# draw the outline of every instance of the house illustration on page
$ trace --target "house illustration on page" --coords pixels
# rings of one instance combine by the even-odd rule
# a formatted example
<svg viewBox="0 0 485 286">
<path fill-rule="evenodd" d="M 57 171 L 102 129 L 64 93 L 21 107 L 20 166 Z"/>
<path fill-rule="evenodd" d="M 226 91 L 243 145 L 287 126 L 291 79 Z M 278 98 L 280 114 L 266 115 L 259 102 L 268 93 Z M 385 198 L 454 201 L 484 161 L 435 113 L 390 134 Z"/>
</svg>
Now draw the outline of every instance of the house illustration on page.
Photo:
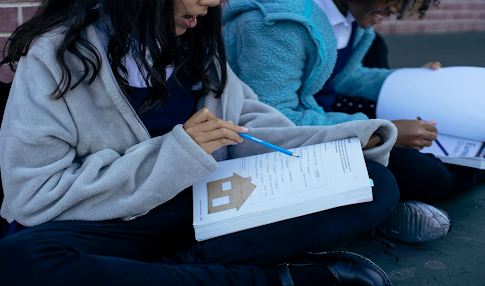
<svg viewBox="0 0 485 286">
<path fill-rule="evenodd" d="M 210 182 L 207 183 L 208 197 L 208 212 L 209 214 L 235 208 L 239 209 L 255 189 L 257 186 L 251 183 L 251 177 L 244 178 L 233 172 L 233 176 Z M 214 202 L 224 198 L 223 203 L 215 205 Z"/>
</svg>

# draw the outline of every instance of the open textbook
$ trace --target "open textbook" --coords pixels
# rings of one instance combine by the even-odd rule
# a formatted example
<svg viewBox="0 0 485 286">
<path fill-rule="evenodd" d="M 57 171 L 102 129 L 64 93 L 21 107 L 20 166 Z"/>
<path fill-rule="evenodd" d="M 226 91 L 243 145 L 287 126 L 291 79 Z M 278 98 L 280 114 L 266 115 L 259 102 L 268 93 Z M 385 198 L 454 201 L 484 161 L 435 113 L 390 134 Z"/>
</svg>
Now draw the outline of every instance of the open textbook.
<svg viewBox="0 0 485 286">
<path fill-rule="evenodd" d="M 372 189 L 360 143 L 356 137 L 342 140 L 290 149 L 301 158 L 292 157 L 280 152 L 274 152 L 224 161 L 220 162 L 219 169 L 196 183 L 193 187 L 194 217 L 193 223 L 197 240 L 200 241 L 259 226 L 350 204 L 372 201 Z"/>
<path fill-rule="evenodd" d="M 426 153 L 432 153 L 444 162 L 477 168 L 485 169 L 485 161 L 483 147 L 485 140 L 485 68 L 477 67 L 446 67 L 438 70 L 432 70 L 424 68 L 416 68 L 400 69 L 390 74 L 384 83 L 381 89 L 376 109 L 376 117 L 390 120 L 405 119 L 415 119 L 420 116 L 423 120 L 437 120 L 438 140 L 447 152 L 447 156 L 434 141 L 431 147 L 421 149 Z"/>
<path fill-rule="evenodd" d="M 435 143 L 434 143 L 429 147 L 422 148 L 421 152 L 427 153 L 431 153 L 442 160 L 442 162 L 447 163 L 466 166 L 481 169 L 485 169 L 485 149 L 484 151 L 485 143 L 480 141 L 447 135 L 439 134 L 438 136 L 438 140 L 448 154 L 447 156 L 442 149 Z"/>
</svg>

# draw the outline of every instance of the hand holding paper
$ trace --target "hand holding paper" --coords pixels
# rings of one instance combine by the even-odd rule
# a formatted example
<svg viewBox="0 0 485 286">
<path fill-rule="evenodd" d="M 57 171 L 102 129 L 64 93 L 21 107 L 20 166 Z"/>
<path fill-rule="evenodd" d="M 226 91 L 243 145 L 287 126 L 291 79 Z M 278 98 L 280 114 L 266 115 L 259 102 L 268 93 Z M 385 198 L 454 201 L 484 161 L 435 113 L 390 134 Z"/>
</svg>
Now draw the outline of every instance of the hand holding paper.
<svg viewBox="0 0 485 286">
<path fill-rule="evenodd" d="M 485 68 L 475 67 L 445 67 L 438 70 L 433 70 L 425 68 L 416 68 L 400 69 L 390 74 L 385 81 L 379 95 L 376 110 L 377 118 L 392 120 L 407 119 L 414 119 L 419 116 L 426 120 L 432 119 L 438 122 L 437 127 L 440 133 L 481 141 L 485 141 L 485 114 L 484 110 L 485 104 Z"/>
<path fill-rule="evenodd" d="M 437 138 L 430 147 L 423 148 L 420 152 L 433 154 L 445 163 L 455 164 L 477 168 L 485 169 L 485 114 L 483 110 L 485 105 L 485 68 L 475 67 L 446 67 L 438 70 L 433 70 L 426 68 L 414 68 L 397 70 L 388 76 L 381 89 L 377 104 L 376 114 L 378 118 L 398 121 L 402 119 L 408 119 L 412 122 L 418 116 L 424 119 L 431 119 L 436 120 L 439 131 Z M 398 127 L 400 136 L 403 136 L 401 129 Z M 432 125 L 436 122 L 427 121 Z M 431 136 L 426 140 L 432 140 Z"/>
</svg>

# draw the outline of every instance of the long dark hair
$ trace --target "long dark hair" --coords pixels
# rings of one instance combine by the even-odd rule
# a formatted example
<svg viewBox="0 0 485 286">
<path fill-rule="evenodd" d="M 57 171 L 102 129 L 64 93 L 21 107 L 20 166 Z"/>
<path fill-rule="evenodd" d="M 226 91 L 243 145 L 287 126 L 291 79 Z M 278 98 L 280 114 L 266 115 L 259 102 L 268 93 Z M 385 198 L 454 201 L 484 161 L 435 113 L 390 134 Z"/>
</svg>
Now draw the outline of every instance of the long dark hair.
<svg viewBox="0 0 485 286">
<path fill-rule="evenodd" d="M 149 92 L 143 103 L 143 110 L 157 105 L 162 106 L 169 100 L 166 85 L 166 67 L 173 63 L 175 67 L 174 75 L 183 71 L 182 65 L 189 61 L 193 65 L 192 72 L 193 79 L 202 83 L 202 88 L 198 93 L 198 97 L 212 92 L 219 98 L 224 90 L 227 78 L 225 53 L 221 35 L 221 6 L 209 7 L 207 15 L 198 19 L 198 25 L 178 38 L 175 33 L 174 14 L 174 0 L 43 0 L 37 12 L 32 19 L 18 27 L 9 38 L 7 58 L 11 66 L 27 53 L 32 42 L 37 37 L 58 27 L 66 27 L 65 37 L 57 51 L 57 60 L 62 70 L 62 76 L 58 88 L 50 95 L 54 99 L 62 98 L 66 93 L 84 81 L 92 83 L 99 73 L 102 63 L 98 50 L 83 37 L 83 32 L 87 26 L 99 21 L 105 26 L 109 42 L 107 54 L 111 68 L 120 87 L 124 90 L 127 83 L 124 76 L 128 73 L 121 60 L 130 50 L 139 67 L 148 73 L 145 79 Z M 84 66 L 84 72 L 81 78 L 73 83 L 73 75 L 67 63 L 68 52 L 78 58 Z M 215 77 L 208 74 L 217 67 L 220 75 Z M 185 49 L 186 45 L 191 45 L 192 49 Z M 146 55 L 151 57 L 147 60 Z"/>
</svg>

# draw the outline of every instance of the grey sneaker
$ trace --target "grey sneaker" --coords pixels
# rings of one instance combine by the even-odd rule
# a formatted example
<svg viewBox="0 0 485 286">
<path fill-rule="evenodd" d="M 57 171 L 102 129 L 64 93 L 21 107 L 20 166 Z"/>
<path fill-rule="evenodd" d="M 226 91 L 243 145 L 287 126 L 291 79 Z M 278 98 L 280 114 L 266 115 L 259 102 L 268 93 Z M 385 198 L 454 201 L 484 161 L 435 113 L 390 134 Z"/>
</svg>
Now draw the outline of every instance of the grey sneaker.
<svg viewBox="0 0 485 286">
<path fill-rule="evenodd" d="M 450 216 L 443 210 L 428 204 L 416 201 L 399 202 L 394 210 L 385 218 L 383 222 L 376 227 L 377 232 L 387 237 L 406 243 L 420 243 L 432 241 L 445 235 L 450 231 L 452 225 Z"/>
</svg>

